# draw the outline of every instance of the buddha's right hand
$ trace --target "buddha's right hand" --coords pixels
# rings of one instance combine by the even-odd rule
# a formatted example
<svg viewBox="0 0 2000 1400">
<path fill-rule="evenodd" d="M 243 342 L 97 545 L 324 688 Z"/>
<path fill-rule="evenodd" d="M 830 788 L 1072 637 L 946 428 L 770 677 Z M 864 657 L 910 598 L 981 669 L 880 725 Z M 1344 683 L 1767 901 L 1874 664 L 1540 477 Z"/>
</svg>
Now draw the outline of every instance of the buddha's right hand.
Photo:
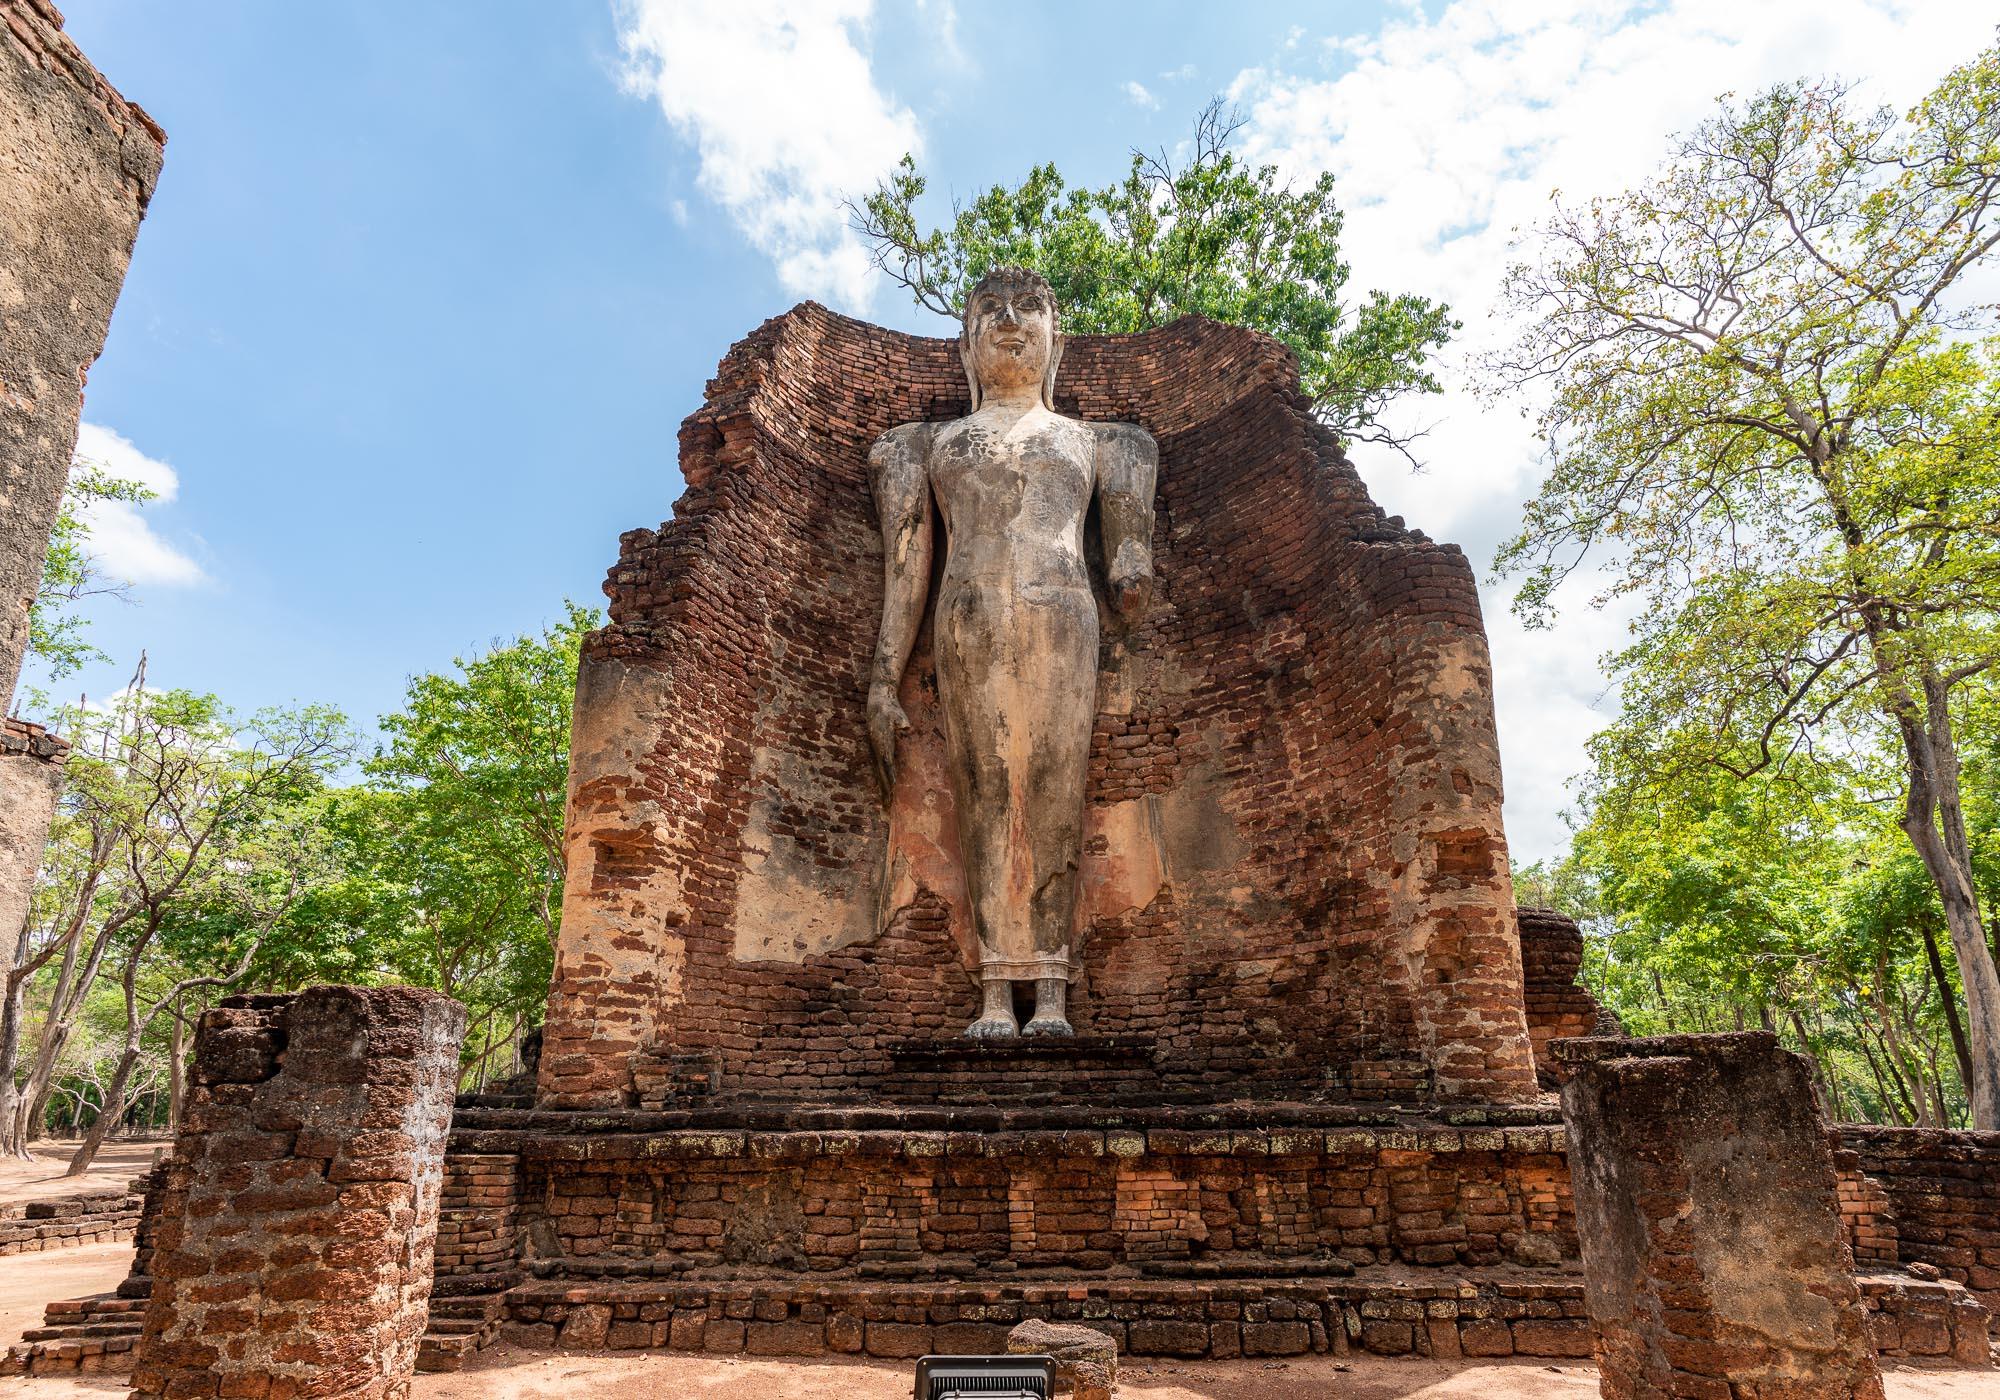
<svg viewBox="0 0 2000 1400">
<path fill-rule="evenodd" d="M 875 772 L 881 799 L 886 807 L 892 799 L 897 766 L 897 748 L 900 735 L 912 726 L 897 697 L 896 688 L 885 683 L 876 683 L 870 687 L 867 706 L 869 739 L 873 753 Z"/>
</svg>

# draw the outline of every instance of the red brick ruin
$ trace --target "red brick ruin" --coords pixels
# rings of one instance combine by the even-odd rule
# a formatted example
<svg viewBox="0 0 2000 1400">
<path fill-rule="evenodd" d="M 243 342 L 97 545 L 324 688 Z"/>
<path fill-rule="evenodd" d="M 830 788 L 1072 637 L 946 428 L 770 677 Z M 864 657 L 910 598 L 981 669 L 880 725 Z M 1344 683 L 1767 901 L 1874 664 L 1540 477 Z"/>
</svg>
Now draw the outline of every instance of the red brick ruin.
<svg viewBox="0 0 2000 1400">
<path fill-rule="evenodd" d="M 1597 1357 L 1606 1400 L 1881 1400 L 1883 1389 L 1841 1219 L 1834 1164 L 1813 1098 L 1807 1061 L 1782 1049 L 1768 1031 L 1729 1035 L 1564 1041 L 1556 1052 L 1569 1070 L 1562 1103 L 1578 1168 L 1574 1179 L 1588 1295 L 1598 1332 Z"/>
<path fill-rule="evenodd" d="M 406 1395 L 428 1316 L 444 1160 L 465 1025 L 464 1007 L 442 995 L 410 988 L 317 987 L 291 996 L 234 996 L 202 1018 L 196 1040 L 185 1119 L 166 1169 L 144 1326 L 133 1366 L 134 1398 L 255 1395 L 270 1400 L 314 1394 L 384 1400 Z"/>
<path fill-rule="evenodd" d="M 1140 630 L 1105 643 L 1091 777 L 1078 1033 L 1130 1068 L 1129 1094 L 1511 1104 L 1535 1095 L 1504 834 L 1487 649 L 1473 573 L 1463 554 L 1384 516 L 1302 397 L 1290 351 L 1264 335 L 1189 318 L 1145 335 L 1072 337 L 1062 361 L 1057 408 L 1090 420 L 1137 422 L 1160 444 L 1155 556 L 1160 598 Z M 586 646 L 572 756 L 569 877 L 540 1087 L 548 1107 L 662 1107 L 694 1098 L 803 1100 L 897 1091 L 905 1050 L 939 1044 L 977 1014 L 942 780 L 915 784 L 926 810 L 881 813 L 869 780 L 863 702 L 881 602 L 881 552 L 865 466 L 869 444 L 893 424 L 965 414 L 969 395 L 955 340 L 899 335 L 807 305 L 769 323 L 732 350 L 680 437 L 687 492 L 667 526 L 627 533 L 608 585 L 612 623 Z M 935 776 L 940 742 L 925 642 L 907 689 L 920 750 L 907 766 Z"/>
<path fill-rule="evenodd" d="M 679 438 L 686 492 L 668 524 L 626 534 L 607 584 L 612 621 L 585 646 L 572 749 L 566 901 L 541 1063 L 515 1082 L 452 1101 L 461 1009 L 407 988 L 233 998 L 203 1022 L 186 1125 L 171 1160 L 145 1178 L 132 1272 L 114 1294 L 57 1302 L 0 1369 L 35 1374 L 132 1369 L 138 1395 L 402 1395 L 413 1367 L 448 1370 L 498 1335 L 529 1346 L 891 1356 L 1002 1351 L 1022 1323 L 1080 1324 L 1137 1356 L 1252 1357 L 1331 1353 L 1601 1358 L 1608 1395 L 1775 1396 L 1771 1365 L 1821 1377 L 1819 1394 L 1868 1395 L 1871 1356 L 1983 1366 L 1990 1306 L 2000 1305 L 2000 1135 L 1821 1126 L 1796 1067 L 1758 1038 L 1713 1045 L 1569 1039 L 1620 1033 L 1579 982 L 1583 935 L 1560 913 L 1513 908 L 1486 637 L 1467 558 L 1383 514 L 1301 395 L 1293 357 L 1268 337 L 1191 318 L 1138 336 L 1072 338 L 1054 392 L 1061 413 L 1140 425 L 1159 442 L 1155 603 L 1137 630 L 1105 629 L 1082 861 L 1074 1037 L 969 1042 L 978 993 L 927 637 L 905 678 L 905 777 L 886 813 L 872 788 L 863 701 L 882 600 L 882 552 L 864 459 L 885 428 L 963 415 L 969 398 L 955 343 L 866 326 L 807 303 L 734 346 Z M 160 133 L 89 68 L 44 0 L 0 0 L 0 120 L 54 136 L 43 161 L 0 172 L 0 271 L 31 288 L 32 325 L 1 309 L 36 396 L 0 401 L 8 499 L 50 512 L 76 429 L 76 382 L 96 350 L 159 159 Z M 0 1221 L 0 1251 L 132 1228 L 129 1196 Z M 44 811 L 60 745 L 11 723 L 0 735 L 0 777 L 17 759 Z M 1781 1295 L 1824 1343 L 1744 1330 L 1739 1302 Z M 40 838 L 2 810 L 0 831 L 18 849 Z M 1581 1117 L 1568 1130 L 1549 1090 L 1563 1082 Z M 0 901 L 25 895 L 19 849 Z"/>
<path fill-rule="evenodd" d="M 46 0 L 0 0 L 0 209 L 0 388 L 0 946 L 9 958 L 26 916 L 69 745 L 9 713 L 27 645 L 29 608 L 38 587 L 78 432 L 84 378 L 104 344 L 135 237 L 160 171 L 165 136 L 143 111 L 114 91 L 61 30 L 62 17 Z M 0 1006 L 0 1018 L 18 1017 L 20 1005 Z"/>
</svg>

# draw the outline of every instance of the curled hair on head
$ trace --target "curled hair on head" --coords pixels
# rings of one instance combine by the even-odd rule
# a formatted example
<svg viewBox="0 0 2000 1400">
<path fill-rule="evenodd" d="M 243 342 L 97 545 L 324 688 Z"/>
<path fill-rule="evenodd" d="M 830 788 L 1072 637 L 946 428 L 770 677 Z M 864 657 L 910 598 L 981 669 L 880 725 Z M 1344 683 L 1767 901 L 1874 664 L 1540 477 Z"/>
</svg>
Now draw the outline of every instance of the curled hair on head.
<svg viewBox="0 0 2000 1400">
<path fill-rule="evenodd" d="M 1044 407 L 1054 413 L 1054 386 L 1066 339 L 1061 333 L 1059 303 L 1051 286 L 1041 274 L 1031 269 L 1011 266 L 991 268 L 967 293 L 962 314 L 960 345 L 961 359 L 971 392 L 971 409 L 976 412 L 983 401 L 983 391 L 971 353 L 971 321 L 978 298 L 989 291 L 1005 295 L 1031 291 L 1042 297 L 1049 309 L 1053 334 L 1048 362 L 1041 387 L 1041 399 Z"/>
</svg>

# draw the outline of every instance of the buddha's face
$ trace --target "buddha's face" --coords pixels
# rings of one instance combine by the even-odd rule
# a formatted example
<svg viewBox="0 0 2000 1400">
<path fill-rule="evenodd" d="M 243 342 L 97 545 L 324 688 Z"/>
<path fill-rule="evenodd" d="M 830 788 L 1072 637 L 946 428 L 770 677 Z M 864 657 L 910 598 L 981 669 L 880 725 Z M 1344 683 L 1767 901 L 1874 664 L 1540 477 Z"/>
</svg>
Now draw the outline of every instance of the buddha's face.
<svg viewBox="0 0 2000 1400">
<path fill-rule="evenodd" d="M 978 290 L 966 311 L 966 335 L 973 368 L 985 394 L 1042 385 L 1049 364 L 1055 336 L 1054 308 L 1045 292 L 1028 285 L 1000 285 Z"/>
</svg>

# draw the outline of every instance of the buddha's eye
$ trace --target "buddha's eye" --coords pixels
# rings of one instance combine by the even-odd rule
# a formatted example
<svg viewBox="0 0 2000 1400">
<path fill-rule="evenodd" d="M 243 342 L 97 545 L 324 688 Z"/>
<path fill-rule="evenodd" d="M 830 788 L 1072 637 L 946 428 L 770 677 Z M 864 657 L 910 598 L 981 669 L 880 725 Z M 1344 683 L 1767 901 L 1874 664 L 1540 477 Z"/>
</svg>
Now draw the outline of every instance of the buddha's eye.
<svg viewBox="0 0 2000 1400">
<path fill-rule="evenodd" d="M 1026 311 L 1035 311 L 1041 309 L 1041 304 L 1039 298 L 1034 296 L 1026 296 L 1019 303 L 1020 309 Z"/>
<path fill-rule="evenodd" d="M 998 309 L 998 304 L 996 300 L 990 297 L 982 299 L 979 309 L 982 313 L 990 314 Z"/>
</svg>

